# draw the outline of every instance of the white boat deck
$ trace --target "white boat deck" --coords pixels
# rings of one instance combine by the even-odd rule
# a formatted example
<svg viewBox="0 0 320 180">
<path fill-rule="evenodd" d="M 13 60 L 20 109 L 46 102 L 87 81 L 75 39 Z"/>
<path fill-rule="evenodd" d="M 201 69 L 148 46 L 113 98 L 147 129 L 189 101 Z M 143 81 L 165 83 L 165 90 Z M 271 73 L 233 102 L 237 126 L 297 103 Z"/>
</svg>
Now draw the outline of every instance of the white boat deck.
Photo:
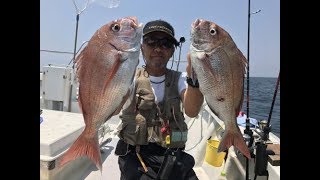
<svg viewBox="0 0 320 180">
<path fill-rule="evenodd" d="M 41 180 L 62 180 L 66 179 L 71 180 L 86 180 L 109 179 L 115 180 L 120 178 L 120 173 L 118 165 L 118 158 L 114 153 L 118 138 L 114 132 L 120 121 L 117 115 L 113 117 L 99 130 L 103 165 L 103 169 L 101 173 L 91 161 L 84 157 L 78 159 L 68 164 L 62 168 L 57 167 L 61 156 L 80 134 L 84 128 L 84 124 L 82 114 L 59 111 L 48 110 L 44 109 L 42 116 L 44 121 L 40 124 L 40 168 Z M 245 176 L 245 164 L 240 162 L 242 155 L 238 156 L 232 146 L 229 150 L 227 162 L 223 162 L 222 167 L 215 167 L 209 164 L 205 161 L 205 157 L 207 141 L 210 137 L 219 137 L 219 132 L 223 128 L 218 128 L 222 122 L 215 120 L 213 116 L 205 110 L 200 114 L 198 118 L 192 119 L 187 119 L 187 123 L 189 128 L 188 140 L 186 144 L 186 152 L 192 155 L 195 159 L 195 164 L 194 169 L 199 179 L 202 180 L 243 179 Z M 279 179 L 280 175 L 280 166 L 273 166 L 268 162 L 269 179 Z M 250 162 L 250 176 L 252 180 L 254 176 L 254 158 Z M 280 143 L 280 139 L 270 133 L 270 141 Z M 265 176 L 258 176 L 257 180 L 267 179 Z M 223 169 L 227 175 L 220 176 Z M 240 127 L 242 132 L 244 128 Z"/>
</svg>

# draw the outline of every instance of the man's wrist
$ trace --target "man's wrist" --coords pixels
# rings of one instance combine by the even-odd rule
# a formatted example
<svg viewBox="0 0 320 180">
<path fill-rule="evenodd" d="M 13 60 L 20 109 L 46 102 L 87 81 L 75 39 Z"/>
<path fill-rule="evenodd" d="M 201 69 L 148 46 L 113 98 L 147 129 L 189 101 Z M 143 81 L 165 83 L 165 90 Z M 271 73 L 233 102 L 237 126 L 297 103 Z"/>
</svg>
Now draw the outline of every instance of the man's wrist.
<svg viewBox="0 0 320 180">
<path fill-rule="evenodd" d="M 199 83 L 197 79 L 195 81 L 191 78 L 190 77 L 186 77 L 186 81 L 188 85 L 194 88 L 199 88 Z"/>
</svg>

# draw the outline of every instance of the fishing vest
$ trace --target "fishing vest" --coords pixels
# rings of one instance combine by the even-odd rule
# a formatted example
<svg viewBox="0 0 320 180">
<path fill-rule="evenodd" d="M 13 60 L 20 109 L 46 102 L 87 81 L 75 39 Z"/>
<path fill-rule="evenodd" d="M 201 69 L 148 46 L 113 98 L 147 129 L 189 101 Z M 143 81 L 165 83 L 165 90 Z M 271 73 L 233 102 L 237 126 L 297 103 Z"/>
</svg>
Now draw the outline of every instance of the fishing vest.
<svg viewBox="0 0 320 180">
<path fill-rule="evenodd" d="M 167 70 L 165 78 L 165 89 L 163 101 L 156 104 L 155 101 L 155 96 L 153 93 L 148 73 L 144 68 L 138 68 L 135 77 L 135 88 L 134 90 L 135 96 L 128 107 L 122 110 L 122 112 L 119 117 L 122 121 L 118 136 L 127 143 L 134 146 L 137 145 L 146 145 L 150 142 L 155 142 L 166 148 L 183 148 L 187 139 L 187 127 L 182 109 L 181 108 L 181 99 L 178 90 L 178 82 L 181 72 L 177 72 L 172 70 Z"/>
</svg>

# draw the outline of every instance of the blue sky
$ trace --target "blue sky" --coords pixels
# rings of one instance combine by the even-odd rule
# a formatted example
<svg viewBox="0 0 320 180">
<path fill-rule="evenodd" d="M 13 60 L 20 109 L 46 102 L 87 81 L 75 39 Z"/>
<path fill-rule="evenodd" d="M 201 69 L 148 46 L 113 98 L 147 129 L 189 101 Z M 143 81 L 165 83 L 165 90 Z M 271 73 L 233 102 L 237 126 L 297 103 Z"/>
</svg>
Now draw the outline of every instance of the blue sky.
<svg viewBox="0 0 320 180">
<path fill-rule="evenodd" d="M 168 21 L 175 28 L 176 38 L 185 37 L 186 41 L 182 46 L 181 55 L 181 61 L 185 61 L 190 43 L 190 32 L 191 24 L 196 18 L 201 18 L 215 22 L 223 28 L 230 34 L 240 50 L 247 58 L 248 4 L 248 0 L 119 0 L 118 7 L 109 8 L 108 5 L 111 0 L 91 0 L 89 6 L 80 14 L 77 44 L 77 50 L 83 42 L 89 40 L 96 30 L 110 21 L 121 17 L 132 16 L 136 16 L 140 22 L 144 24 L 150 20 L 161 19 Z M 250 76 L 255 77 L 277 77 L 280 69 L 280 0 L 251 0 L 251 13 L 261 9 L 261 12 L 251 15 L 250 22 Z M 47 50 L 73 52 L 74 46 L 76 23 L 76 16 L 77 12 L 72 0 L 40 0 L 40 70 L 42 66 L 49 64 L 68 64 L 74 55 L 70 54 L 61 54 L 45 52 L 41 50 Z M 87 1 L 85 0 L 75 0 L 79 9 L 83 9 Z M 178 69 L 184 72 L 186 63 L 181 62 Z M 179 47 L 175 53 L 175 60 L 179 55 Z M 176 70 L 176 62 L 172 67 Z M 140 65 L 144 63 L 140 58 Z"/>
</svg>

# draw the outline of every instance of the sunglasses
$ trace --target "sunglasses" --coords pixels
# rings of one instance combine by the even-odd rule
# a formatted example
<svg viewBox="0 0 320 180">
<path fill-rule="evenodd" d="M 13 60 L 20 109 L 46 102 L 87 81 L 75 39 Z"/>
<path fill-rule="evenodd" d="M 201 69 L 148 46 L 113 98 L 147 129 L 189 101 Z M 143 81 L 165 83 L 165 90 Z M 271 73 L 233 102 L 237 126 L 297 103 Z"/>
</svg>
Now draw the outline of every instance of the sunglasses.
<svg viewBox="0 0 320 180">
<path fill-rule="evenodd" d="M 159 47 L 163 48 L 168 49 L 172 48 L 174 45 L 173 41 L 167 38 L 159 39 L 152 38 L 148 37 L 147 37 L 143 39 L 143 42 L 150 47 L 155 48 L 155 47 Z"/>
</svg>

